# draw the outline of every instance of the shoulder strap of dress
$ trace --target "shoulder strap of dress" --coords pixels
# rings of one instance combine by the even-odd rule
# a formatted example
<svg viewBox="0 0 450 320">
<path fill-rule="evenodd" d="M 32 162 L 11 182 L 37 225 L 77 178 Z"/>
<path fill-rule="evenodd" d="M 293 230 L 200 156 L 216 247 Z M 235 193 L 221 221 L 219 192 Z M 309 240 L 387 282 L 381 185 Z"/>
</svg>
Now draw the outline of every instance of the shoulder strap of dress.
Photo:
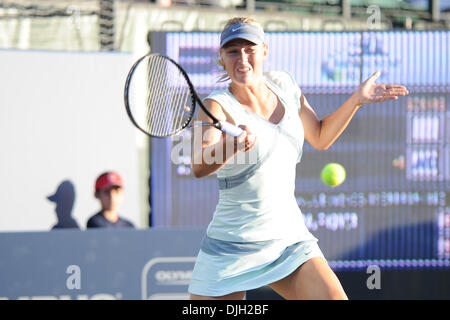
<svg viewBox="0 0 450 320">
<path fill-rule="evenodd" d="M 265 74 L 267 81 L 271 88 L 271 89 L 275 91 L 279 97 L 287 102 L 288 99 L 295 99 L 295 104 L 297 108 L 297 111 L 299 111 L 301 107 L 300 99 L 301 95 L 301 90 L 296 82 L 290 73 L 282 71 L 273 71 Z"/>
</svg>

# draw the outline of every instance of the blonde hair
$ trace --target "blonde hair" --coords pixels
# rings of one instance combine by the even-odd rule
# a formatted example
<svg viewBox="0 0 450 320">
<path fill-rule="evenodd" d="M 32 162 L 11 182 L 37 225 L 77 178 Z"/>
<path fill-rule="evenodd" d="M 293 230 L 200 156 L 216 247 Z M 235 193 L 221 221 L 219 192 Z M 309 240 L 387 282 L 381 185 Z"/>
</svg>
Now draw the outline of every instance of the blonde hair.
<svg viewBox="0 0 450 320">
<path fill-rule="evenodd" d="M 261 25 L 260 24 L 256 22 L 256 20 L 250 17 L 236 17 L 229 19 L 226 23 L 222 31 L 223 31 L 233 24 L 241 23 L 245 23 L 255 25 L 261 28 L 262 29 Z"/>
<path fill-rule="evenodd" d="M 257 26 L 263 30 L 262 26 L 254 19 L 250 17 L 235 17 L 228 20 L 222 30 L 222 32 L 230 26 L 234 24 L 241 23 L 245 23 Z M 218 77 L 218 82 L 224 82 L 230 79 L 227 73 L 226 73 L 224 64 L 221 58 L 220 58 L 216 60 L 216 61 L 220 67 L 218 72 L 221 74 Z"/>
</svg>

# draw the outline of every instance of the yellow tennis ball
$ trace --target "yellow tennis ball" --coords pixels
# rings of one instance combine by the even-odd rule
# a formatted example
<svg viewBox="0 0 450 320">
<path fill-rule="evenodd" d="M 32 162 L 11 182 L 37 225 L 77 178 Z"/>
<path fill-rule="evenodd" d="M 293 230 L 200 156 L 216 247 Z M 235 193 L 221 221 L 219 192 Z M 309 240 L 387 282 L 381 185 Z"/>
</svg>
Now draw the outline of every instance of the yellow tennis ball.
<svg viewBox="0 0 450 320">
<path fill-rule="evenodd" d="M 346 172 L 343 166 L 337 163 L 329 163 L 322 169 L 321 174 L 321 178 L 324 183 L 329 186 L 335 187 L 343 183 L 346 177 Z"/>
</svg>

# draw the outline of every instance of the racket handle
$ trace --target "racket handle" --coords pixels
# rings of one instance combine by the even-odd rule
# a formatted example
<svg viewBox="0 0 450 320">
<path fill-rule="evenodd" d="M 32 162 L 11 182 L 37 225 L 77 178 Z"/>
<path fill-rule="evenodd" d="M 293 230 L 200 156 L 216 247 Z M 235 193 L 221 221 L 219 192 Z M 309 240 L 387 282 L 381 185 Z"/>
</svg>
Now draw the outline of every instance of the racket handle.
<svg viewBox="0 0 450 320">
<path fill-rule="evenodd" d="M 243 133 L 243 129 L 225 121 L 219 121 L 219 126 L 220 130 L 231 136 L 237 137 L 241 135 Z"/>
</svg>

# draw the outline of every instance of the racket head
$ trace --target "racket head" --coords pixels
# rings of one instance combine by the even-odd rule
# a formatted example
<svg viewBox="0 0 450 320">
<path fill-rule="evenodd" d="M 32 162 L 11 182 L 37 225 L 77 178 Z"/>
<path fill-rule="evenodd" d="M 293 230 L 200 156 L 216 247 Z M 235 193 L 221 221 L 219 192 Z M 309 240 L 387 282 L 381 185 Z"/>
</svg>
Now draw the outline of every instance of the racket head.
<svg viewBox="0 0 450 320">
<path fill-rule="evenodd" d="M 188 126 L 192 120 L 194 116 L 196 104 L 196 97 L 194 89 L 185 71 L 174 61 L 170 58 L 159 54 L 147 54 L 135 62 L 128 74 L 125 85 L 124 94 L 124 100 L 127 113 L 131 121 L 138 129 L 152 137 L 161 138 L 170 136 L 176 134 Z"/>
</svg>

